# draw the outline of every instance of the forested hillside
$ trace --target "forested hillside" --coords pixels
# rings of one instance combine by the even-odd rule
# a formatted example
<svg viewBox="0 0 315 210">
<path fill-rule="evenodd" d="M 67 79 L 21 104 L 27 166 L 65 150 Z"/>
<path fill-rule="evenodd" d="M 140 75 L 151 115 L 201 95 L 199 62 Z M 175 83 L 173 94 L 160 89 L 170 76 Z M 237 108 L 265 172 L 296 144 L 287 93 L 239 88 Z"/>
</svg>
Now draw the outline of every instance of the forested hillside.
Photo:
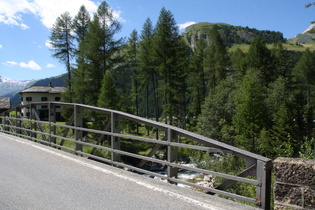
<svg viewBox="0 0 315 210">
<path fill-rule="evenodd" d="M 32 86 L 48 86 L 50 84 L 54 86 L 62 86 L 60 87 L 66 86 L 67 74 L 64 74 L 54 77 L 47 78 L 36 81 Z"/>
<path fill-rule="evenodd" d="M 66 95 L 67 101 L 120 110 L 191 130 L 220 141 L 272 158 L 281 156 L 314 158 L 315 142 L 314 138 L 315 74 L 315 54 L 307 48 L 304 53 L 293 53 L 285 49 L 283 36 L 280 32 L 258 31 L 253 29 L 216 24 L 206 28 L 203 24 L 191 26 L 184 35 L 180 35 L 175 19 L 170 11 L 162 7 L 157 23 L 153 24 L 148 17 L 139 33 L 134 29 L 126 43 L 115 36 L 122 26 L 113 16 L 106 2 L 101 3 L 95 15 L 91 18 L 83 6 L 75 17 L 70 17 L 68 13 L 61 14 L 52 29 L 51 41 L 54 45 L 53 55 L 68 68 L 68 91 Z M 231 52 L 227 51 L 230 43 L 250 43 L 249 49 L 245 52 L 238 48 Z M 273 48 L 267 48 L 266 43 L 273 43 Z M 191 43 L 193 38 L 196 44 L 188 45 L 187 40 Z M 227 39 L 227 34 L 235 35 Z"/>
<path fill-rule="evenodd" d="M 273 31 L 265 30 L 258 30 L 253 28 L 237 26 L 233 26 L 228 24 L 222 23 L 215 23 L 203 22 L 196 24 L 192 25 L 186 28 L 184 36 L 188 43 L 194 48 L 197 40 L 201 38 L 206 39 L 209 44 L 211 41 L 209 34 L 210 30 L 215 26 L 224 42 L 225 46 L 230 47 L 234 44 L 250 44 L 256 36 L 267 44 L 272 43 L 283 42 L 287 41 L 284 38 L 282 33 Z"/>
</svg>

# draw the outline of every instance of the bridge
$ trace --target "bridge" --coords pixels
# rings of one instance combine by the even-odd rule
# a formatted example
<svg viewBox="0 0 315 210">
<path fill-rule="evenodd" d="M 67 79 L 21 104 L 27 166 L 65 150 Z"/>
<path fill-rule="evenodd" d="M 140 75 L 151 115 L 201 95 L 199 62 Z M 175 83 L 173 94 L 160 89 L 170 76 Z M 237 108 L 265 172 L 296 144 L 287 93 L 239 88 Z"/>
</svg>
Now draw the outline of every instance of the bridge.
<svg viewBox="0 0 315 210">
<path fill-rule="evenodd" d="M 172 126 L 118 111 L 85 105 L 56 102 L 37 102 L 13 108 L 2 113 L 0 119 L 1 171 L 9 171 L 6 175 L 1 173 L 1 180 L 6 180 L 15 191 L 1 190 L 4 195 L 0 195 L 0 202 L 10 206 L 7 202 L 1 200 L 7 198 L 19 200 L 21 196 L 26 200 L 19 192 L 29 194 L 39 192 L 37 199 L 41 203 L 41 197 L 46 197 L 51 205 L 65 204 L 72 205 L 86 205 L 90 208 L 94 205 L 112 205 L 113 209 L 123 208 L 120 204 L 133 209 L 145 208 L 145 205 L 159 209 L 166 205 L 171 209 L 191 209 L 193 205 L 203 208 L 218 209 L 228 209 L 230 204 L 231 209 L 241 205 L 240 209 L 252 207 L 225 200 L 213 195 L 220 195 L 253 204 L 259 208 L 270 209 L 270 194 L 271 160 L 266 158 L 188 131 Z M 188 151 L 192 154 L 207 154 L 221 157 L 227 154 L 239 157 L 245 161 L 244 169 L 238 173 L 233 175 L 211 170 L 201 167 L 191 167 L 180 163 L 180 154 L 182 150 Z M 213 187 L 201 185 L 181 179 L 178 175 L 180 171 L 192 171 L 202 174 L 224 179 L 221 185 Z M 256 197 L 252 198 L 228 192 L 228 188 L 238 182 L 246 183 L 256 188 Z M 56 110 L 59 106 L 65 108 L 69 116 L 65 123 L 56 122 Z M 48 119 L 41 119 L 38 111 L 43 106 L 48 107 Z M 169 184 L 147 178 L 144 174 L 166 180 Z M 50 188 L 37 191 L 37 187 L 43 186 L 39 183 L 46 183 Z M 202 191 L 198 192 L 175 185 L 184 185 Z M 137 146 L 149 148 L 146 152 L 140 152 Z M 27 118 L 22 116 L 23 110 L 29 113 Z M 29 174 L 28 179 L 20 175 L 25 173 Z M 30 179 L 30 177 L 38 177 L 38 181 Z M 43 153 L 37 157 L 31 154 Z M 32 171 L 18 171 L 28 168 Z M 79 191 L 73 193 L 72 187 Z M 60 192 L 58 188 L 64 190 L 64 194 Z M 26 188 L 20 186 L 27 183 Z M 27 147 L 24 151 L 21 147 Z"/>
</svg>

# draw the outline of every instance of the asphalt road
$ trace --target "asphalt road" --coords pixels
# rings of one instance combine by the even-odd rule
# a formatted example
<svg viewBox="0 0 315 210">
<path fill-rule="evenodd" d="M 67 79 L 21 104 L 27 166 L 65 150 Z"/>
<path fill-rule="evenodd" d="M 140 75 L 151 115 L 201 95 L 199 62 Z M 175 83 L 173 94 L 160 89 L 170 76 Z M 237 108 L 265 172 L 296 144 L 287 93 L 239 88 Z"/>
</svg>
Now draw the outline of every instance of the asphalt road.
<svg viewBox="0 0 315 210">
<path fill-rule="evenodd" d="M 203 194 L 187 189 L 165 183 L 113 167 L 80 157 L 26 140 L 0 133 L 0 210 L 37 209 L 94 209 L 177 209 L 251 209 L 251 208 L 240 204 Z"/>
</svg>

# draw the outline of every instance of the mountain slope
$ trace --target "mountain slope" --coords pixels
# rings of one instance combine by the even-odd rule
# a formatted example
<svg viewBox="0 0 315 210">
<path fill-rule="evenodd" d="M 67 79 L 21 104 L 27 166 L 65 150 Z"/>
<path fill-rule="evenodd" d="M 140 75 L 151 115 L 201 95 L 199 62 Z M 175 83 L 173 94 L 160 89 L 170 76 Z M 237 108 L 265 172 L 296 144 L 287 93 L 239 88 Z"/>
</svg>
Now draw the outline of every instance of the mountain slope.
<svg viewBox="0 0 315 210">
<path fill-rule="evenodd" d="M 315 35 L 308 32 L 313 29 L 314 29 L 315 25 L 315 24 L 313 24 L 309 26 L 304 32 L 300 33 L 293 37 L 288 40 L 291 41 L 299 43 L 303 43 L 308 44 L 315 43 L 315 41 L 311 39 L 315 38 Z"/>
<path fill-rule="evenodd" d="M 68 74 L 66 73 L 58 76 L 42 79 L 40 80 L 38 80 L 32 85 L 35 86 L 45 86 L 49 85 L 50 82 L 53 86 L 58 86 L 62 87 L 66 86 L 66 82 L 65 82 L 67 78 Z"/>
<path fill-rule="evenodd" d="M 0 75 L 0 97 L 10 97 L 11 99 L 11 105 L 14 106 L 19 105 L 21 102 L 20 96 L 19 92 L 29 87 L 34 86 L 48 86 L 50 82 L 53 86 L 65 86 L 65 79 L 67 76 L 67 74 L 63 74 L 55 77 L 52 77 L 39 80 L 21 81 L 16 81 L 8 78 L 2 77 Z"/>
<path fill-rule="evenodd" d="M 34 80 L 18 81 L 13 80 L 5 77 L 0 76 L 0 96 L 5 96 L 14 95 L 15 93 L 20 91 L 24 89 L 25 87 L 33 82 L 34 82 Z"/>
<path fill-rule="evenodd" d="M 266 30 L 259 30 L 252 28 L 247 27 L 235 26 L 223 23 L 216 23 L 202 22 L 186 27 L 184 35 L 188 43 L 193 47 L 194 47 L 197 39 L 202 38 L 206 39 L 210 42 L 208 35 L 211 28 L 215 25 L 220 34 L 224 41 L 226 46 L 230 47 L 234 44 L 249 44 L 256 37 L 264 41 L 268 44 L 271 43 L 275 43 L 279 41 L 284 43 L 286 40 L 281 32 L 272 31 Z"/>
</svg>

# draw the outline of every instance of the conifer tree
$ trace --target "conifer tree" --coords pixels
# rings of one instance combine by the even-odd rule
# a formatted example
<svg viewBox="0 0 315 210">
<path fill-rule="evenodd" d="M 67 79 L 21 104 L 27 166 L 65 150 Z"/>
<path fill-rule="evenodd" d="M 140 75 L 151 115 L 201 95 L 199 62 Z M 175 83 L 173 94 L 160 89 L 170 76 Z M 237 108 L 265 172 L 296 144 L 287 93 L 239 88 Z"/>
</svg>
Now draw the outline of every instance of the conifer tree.
<svg viewBox="0 0 315 210">
<path fill-rule="evenodd" d="M 207 81 L 207 89 L 209 90 L 213 90 L 216 85 L 218 85 L 221 80 L 225 79 L 226 75 L 227 75 L 227 71 L 229 64 L 229 57 L 227 51 L 227 49 L 220 35 L 215 26 L 210 30 L 210 45 L 205 49 L 206 57 L 205 62 L 204 62 Z"/>
<path fill-rule="evenodd" d="M 248 51 L 246 58 L 246 69 L 251 68 L 257 71 L 262 77 L 262 82 L 263 82 L 266 87 L 270 81 L 271 82 L 273 78 L 272 77 L 274 69 L 273 66 L 273 62 L 270 51 L 267 47 L 264 41 L 261 40 L 256 37 L 252 42 Z"/>
<path fill-rule="evenodd" d="M 262 154 L 270 158 L 275 158 L 278 156 L 289 156 L 293 155 L 294 140 L 297 133 L 296 128 L 294 124 L 294 114 L 295 112 L 293 104 L 293 98 L 288 87 L 289 83 L 288 78 L 282 77 L 284 76 L 279 76 L 274 82 L 270 83 L 267 91 L 266 98 L 266 106 L 268 109 L 268 114 L 270 117 L 270 125 L 261 133 L 260 138 L 259 148 Z"/>
<path fill-rule="evenodd" d="M 123 42 L 122 38 L 116 40 L 115 35 L 120 31 L 121 27 L 120 23 L 115 18 L 112 11 L 104 0 L 99 6 L 97 11 L 89 25 L 89 30 L 85 37 L 86 41 L 86 56 L 88 65 L 87 78 L 88 85 L 87 83 L 88 90 L 87 103 L 96 106 L 97 104 L 98 98 L 102 84 L 102 80 L 106 72 L 122 61 L 122 57 L 120 53 L 120 47 Z"/>
<path fill-rule="evenodd" d="M 176 51 L 176 63 L 177 63 L 173 71 L 174 71 L 175 78 L 174 76 L 174 82 L 173 91 L 175 92 L 174 97 L 174 103 L 175 111 L 174 116 L 177 120 L 177 123 L 174 125 L 182 128 L 186 128 L 186 124 L 187 108 L 186 99 L 187 101 L 187 80 L 189 69 L 189 63 L 188 59 L 189 49 L 184 40 L 184 39 L 180 38 L 177 44 Z"/>
<path fill-rule="evenodd" d="M 312 53 L 308 47 L 301 57 L 293 71 L 293 75 L 295 79 L 295 82 L 300 83 L 299 88 L 304 91 L 304 95 L 306 100 L 306 105 L 310 105 L 313 104 L 311 98 L 312 98 L 315 82 L 315 55 L 313 51 Z"/>
<path fill-rule="evenodd" d="M 139 40 L 137 31 L 133 30 L 128 39 L 127 51 L 126 58 L 127 56 L 127 61 L 131 71 L 132 89 L 132 101 L 135 103 L 136 115 L 139 116 L 139 92 L 140 80 L 139 76 L 138 51 L 138 44 Z"/>
<path fill-rule="evenodd" d="M 264 87 L 261 81 L 260 75 L 256 70 L 252 69 L 248 69 L 240 86 L 239 91 L 235 96 L 235 101 L 236 113 L 233 119 L 233 123 L 237 132 L 236 139 L 238 147 L 241 147 L 247 150 L 255 153 L 259 153 L 259 139 L 260 133 L 264 128 L 268 128 L 269 123 L 268 120 L 268 114 L 265 103 L 264 91 Z"/>
<path fill-rule="evenodd" d="M 190 108 L 190 112 L 194 117 L 198 116 L 201 112 L 201 107 L 206 97 L 206 89 L 205 76 L 204 65 L 205 53 L 205 49 L 207 46 L 206 40 L 200 38 L 197 42 L 190 59 L 190 73 L 188 77 L 189 88 L 191 101 Z"/>
<path fill-rule="evenodd" d="M 102 81 L 102 86 L 99 95 L 97 103 L 97 106 L 100 107 L 108 109 L 116 110 L 120 110 L 120 97 L 118 94 L 114 79 L 111 72 L 110 70 L 106 71 Z M 105 115 L 92 113 L 93 118 L 95 119 L 95 123 L 93 123 L 92 127 L 96 129 L 103 129 L 107 126 L 106 125 L 110 119 L 110 115 Z"/>
<path fill-rule="evenodd" d="M 284 77 L 288 77 L 290 74 L 291 69 L 291 65 L 292 61 L 291 61 L 286 49 L 281 42 L 277 42 L 275 46 L 271 51 L 271 55 L 272 55 L 274 61 L 273 62 L 274 70 L 272 76 L 272 80 L 274 80 L 278 78 L 280 76 Z"/>
<path fill-rule="evenodd" d="M 158 21 L 155 30 L 154 39 L 155 47 L 154 45 L 155 55 L 155 59 L 157 63 L 157 68 L 162 78 L 162 83 L 160 89 L 162 95 L 163 101 L 163 116 L 166 123 L 173 124 L 173 117 L 177 115 L 176 106 L 175 94 L 176 94 L 178 86 L 176 84 L 180 78 L 176 77 L 181 74 L 177 71 L 185 70 L 183 68 L 179 68 L 179 63 L 177 50 L 180 45 L 181 38 L 180 38 L 177 25 L 173 16 L 172 13 L 164 8 L 161 9 Z"/>
<path fill-rule="evenodd" d="M 245 57 L 245 53 L 239 48 L 237 48 L 233 53 L 232 51 L 231 58 L 231 63 L 232 71 L 234 71 L 239 78 L 241 78 L 245 75 L 246 71 Z"/>
<path fill-rule="evenodd" d="M 141 82 L 141 86 L 145 91 L 145 107 L 146 117 L 155 116 L 155 120 L 158 121 L 160 116 L 160 112 L 158 92 L 159 85 L 158 81 L 159 77 L 157 69 L 155 68 L 155 64 L 153 46 L 154 42 L 153 41 L 153 27 L 150 18 L 147 18 L 144 24 L 140 35 L 139 52 L 139 68 L 141 72 L 140 74 Z M 153 101 L 154 105 L 150 105 L 151 101 Z M 149 96 L 153 95 L 153 99 L 151 100 L 152 97 Z M 154 109 L 150 109 L 151 106 Z M 152 111 L 149 110 L 154 110 Z"/>
<path fill-rule="evenodd" d="M 86 35 L 88 31 L 90 20 L 90 16 L 84 5 L 79 8 L 80 9 L 78 13 L 75 17 L 73 23 L 74 30 L 78 44 L 78 48 L 75 53 L 76 59 L 76 67 L 72 71 L 73 76 L 72 81 L 72 94 L 73 102 L 85 104 L 86 103 L 87 87 L 87 69 L 88 63 L 87 65 L 86 48 Z"/>
<path fill-rule="evenodd" d="M 202 112 L 198 118 L 197 129 L 198 133 L 211 138 L 227 143 L 231 145 L 236 146 L 235 137 L 235 131 L 232 121 L 234 115 L 235 117 L 235 97 L 236 87 L 235 80 L 229 75 L 225 80 L 222 81 L 215 87 L 215 91 L 210 92 L 206 98 L 205 102 L 202 106 Z"/>
<path fill-rule="evenodd" d="M 66 67 L 68 74 L 68 83 L 70 91 L 71 89 L 71 59 L 73 58 L 75 49 L 74 44 L 74 40 L 72 23 L 72 19 L 69 13 L 70 12 L 65 12 L 59 17 L 57 19 L 55 23 L 51 29 L 50 42 L 52 46 L 53 57 L 57 58 L 60 62 L 66 65 Z"/>
<path fill-rule="evenodd" d="M 79 10 L 78 14 L 75 17 L 73 21 L 73 25 L 75 36 L 76 34 L 76 39 L 78 43 L 85 40 L 85 37 L 88 31 L 88 28 L 91 20 L 89 12 L 86 9 L 84 5 L 82 5 Z"/>
<path fill-rule="evenodd" d="M 112 75 L 110 71 L 106 71 L 106 72 L 102 81 L 102 86 L 98 100 L 98 106 L 101 107 L 109 109 L 118 110 L 119 110 L 120 97 L 119 96 L 117 92 L 117 89 Z"/>
<path fill-rule="evenodd" d="M 315 56 L 314 52 L 312 52 L 307 48 L 299 60 L 292 73 L 293 77 L 293 82 L 294 82 L 293 86 L 295 90 L 294 92 L 296 103 L 296 110 L 297 116 L 295 116 L 295 121 L 300 132 L 300 137 L 299 135 L 298 141 L 301 145 L 306 139 L 308 140 L 312 138 L 313 134 L 314 124 L 313 120 L 314 116 L 313 110 L 315 105 L 314 101 L 315 91 L 314 93 L 315 77 Z"/>
</svg>

